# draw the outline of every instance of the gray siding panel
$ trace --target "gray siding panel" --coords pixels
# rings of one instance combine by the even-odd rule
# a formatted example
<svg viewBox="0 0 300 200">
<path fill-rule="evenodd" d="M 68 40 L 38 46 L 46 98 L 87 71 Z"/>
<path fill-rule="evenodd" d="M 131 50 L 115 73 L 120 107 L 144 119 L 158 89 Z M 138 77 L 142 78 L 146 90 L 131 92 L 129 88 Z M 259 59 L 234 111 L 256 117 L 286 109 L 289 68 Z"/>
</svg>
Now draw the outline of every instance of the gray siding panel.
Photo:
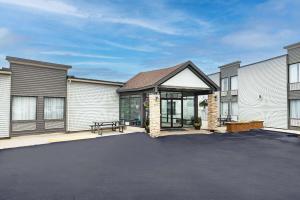
<svg viewBox="0 0 300 200">
<path fill-rule="evenodd" d="M 32 66 L 27 64 L 23 64 L 11 63 L 10 66 L 12 73 L 12 77 L 11 96 L 32 96 L 37 97 L 37 107 L 36 114 L 35 129 L 29 129 L 33 131 L 28 132 L 28 127 L 24 126 L 18 126 L 16 130 L 16 128 L 12 128 L 12 133 L 15 134 L 14 132 L 17 130 L 17 134 L 23 133 L 41 133 L 50 132 L 45 128 L 44 111 L 44 97 L 62 97 L 66 98 L 67 92 L 67 71 L 63 69 L 47 68 L 48 67 Z M 66 129 L 60 125 L 56 131 L 63 131 Z"/>
<path fill-rule="evenodd" d="M 12 78 L 12 95 L 35 96 L 45 96 L 66 97 L 66 75 L 67 75 L 65 70 L 53 69 L 42 67 L 33 66 L 16 64 L 11 64 Z"/>
<path fill-rule="evenodd" d="M 238 81 L 239 87 L 239 120 L 264 120 L 266 127 L 282 128 L 287 129 L 288 127 L 288 113 L 287 90 L 287 72 L 286 57 L 280 57 L 244 67 L 239 69 Z"/>
<path fill-rule="evenodd" d="M 300 62 L 300 47 L 296 48 L 290 49 L 288 50 L 289 64 L 298 63 Z"/>
<path fill-rule="evenodd" d="M 229 67 L 220 68 L 221 76 L 221 78 L 224 78 L 238 75 L 238 70 L 240 66 L 240 64 L 236 64 L 234 65 L 233 65 Z"/>
<path fill-rule="evenodd" d="M 296 90 L 298 91 L 290 91 L 289 94 L 289 99 L 300 99 L 300 90 Z"/>
</svg>

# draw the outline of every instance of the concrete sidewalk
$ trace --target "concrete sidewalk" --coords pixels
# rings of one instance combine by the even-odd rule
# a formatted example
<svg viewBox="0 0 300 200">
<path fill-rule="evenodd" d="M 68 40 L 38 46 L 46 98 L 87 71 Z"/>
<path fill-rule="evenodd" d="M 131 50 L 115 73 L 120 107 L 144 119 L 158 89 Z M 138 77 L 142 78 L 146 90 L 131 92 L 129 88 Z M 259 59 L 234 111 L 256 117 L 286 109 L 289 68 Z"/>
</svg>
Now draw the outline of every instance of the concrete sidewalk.
<svg viewBox="0 0 300 200">
<path fill-rule="evenodd" d="M 80 132 L 72 133 L 65 133 L 61 132 L 45 134 L 33 135 L 28 135 L 13 137 L 9 139 L 4 139 L 0 140 L 0 149 L 4 149 L 20 147 L 31 146 L 61 142 L 78 140 L 91 139 L 101 137 L 105 137 L 109 136 L 120 135 L 139 132 L 144 132 L 144 128 L 134 127 L 127 127 L 123 134 L 117 131 L 104 131 L 102 136 L 97 134 L 92 133 L 89 131 Z"/>
</svg>

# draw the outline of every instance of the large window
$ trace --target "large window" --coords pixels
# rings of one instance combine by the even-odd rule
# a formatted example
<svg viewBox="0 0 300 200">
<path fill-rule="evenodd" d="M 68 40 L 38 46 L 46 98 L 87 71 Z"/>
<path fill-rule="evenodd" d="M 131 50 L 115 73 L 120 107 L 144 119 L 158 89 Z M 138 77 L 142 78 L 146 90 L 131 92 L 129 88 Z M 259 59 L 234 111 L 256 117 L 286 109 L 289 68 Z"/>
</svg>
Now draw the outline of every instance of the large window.
<svg viewBox="0 0 300 200">
<path fill-rule="evenodd" d="M 120 99 L 120 119 L 128 121 L 133 121 L 137 124 L 134 125 L 139 125 L 141 122 L 141 112 L 142 100 L 141 96 L 137 95 L 134 95 L 130 96 L 122 96 Z"/>
<path fill-rule="evenodd" d="M 229 113 L 228 112 L 228 104 L 229 106 L 228 102 L 222 102 L 221 105 L 221 116 L 223 117 L 227 117 Z"/>
<path fill-rule="evenodd" d="M 293 119 L 300 119 L 300 100 L 291 100 L 290 103 L 290 118 Z"/>
<path fill-rule="evenodd" d="M 236 76 L 232 76 L 234 77 L 231 77 L 230 81 L 231 79 L 230 83 L 231 81 L 230 85 L 230 89 L 233 90 L 238 90 L 238 77 Z"/>
<path fill-rule="evenodd" d="M 289 69 L 290 83 L 295 83 L 300 82 L 300 64 L 292 64 L 294 65 L 290 65 Z"/>
<path fill-rule="evenodd" d="M 15 96 L 13 97 L 12 106 L 12 120 L 36 120 L 36 97 L 25 97 Z"/>
<path fill-rule="evenodd" d="M 236 102 L 231 102 L 231 117 L 233 121 L 238 121 L 238 103 Z"/>
<path fill-rule="evenodd" d="M 221 90 L 224 91 L 228 91 L 228 87 L 229 89 L 228 84 L 228 78 L 223 78 L 221 81 Z"/>
<path fill-rule="evenodd" d="M 64 98 L 54 98 L 46 97 L 44 100 L 44 119 L 50 120 L 55 119 L 57 120 L 65 118 L 64 117 Z"/>
</svg>

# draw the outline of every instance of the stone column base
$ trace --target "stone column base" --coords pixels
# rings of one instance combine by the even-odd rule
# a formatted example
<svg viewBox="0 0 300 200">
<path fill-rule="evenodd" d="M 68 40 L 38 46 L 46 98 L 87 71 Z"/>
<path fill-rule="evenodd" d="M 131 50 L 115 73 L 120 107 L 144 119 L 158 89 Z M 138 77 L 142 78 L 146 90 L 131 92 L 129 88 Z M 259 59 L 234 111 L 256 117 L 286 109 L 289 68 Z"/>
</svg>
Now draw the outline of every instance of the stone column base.
<svg viewBox="0 0 300 200">
<path fill-rule="evenodd" d="M 208 97 L 208 128 L 210 131 L 214 131 L 216 130 L 218 121 L 217 120 L 218 116 L 217 115 L 218 111 L 217 100 L 217 96 L 214 94 L 209 94 Z"/>
<path fill-rule="evenodd" d="M 152 137 L 158 137 L 160 134 L 160 99 L 160 95 L 158 94 L 149 94 L 149 125 L 150 131 L 149 135 Z"/>
</svg>

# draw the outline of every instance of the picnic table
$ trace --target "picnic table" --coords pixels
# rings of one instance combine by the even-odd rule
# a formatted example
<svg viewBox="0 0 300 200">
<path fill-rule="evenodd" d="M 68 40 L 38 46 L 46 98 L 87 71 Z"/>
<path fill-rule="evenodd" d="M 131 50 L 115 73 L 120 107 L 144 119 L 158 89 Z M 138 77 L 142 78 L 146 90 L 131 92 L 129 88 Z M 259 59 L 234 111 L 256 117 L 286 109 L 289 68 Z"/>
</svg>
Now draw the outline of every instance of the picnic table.
<svg viewBox="0 0 300 200">
<path fill-rule="evenodd" d="M 120 121 L 110 121 L 106 122 L 93 122 L 93 125 L 90 125 L 91 129 L 91 132 L 94 133 L 98 132 L 99 135 L 102 135 L 104 129 L 111 129 L 112 131 L 116 131 L 117 127 L 119 130 L 119 132 L 124 132 L 125 124 Z"/>
</svg>

